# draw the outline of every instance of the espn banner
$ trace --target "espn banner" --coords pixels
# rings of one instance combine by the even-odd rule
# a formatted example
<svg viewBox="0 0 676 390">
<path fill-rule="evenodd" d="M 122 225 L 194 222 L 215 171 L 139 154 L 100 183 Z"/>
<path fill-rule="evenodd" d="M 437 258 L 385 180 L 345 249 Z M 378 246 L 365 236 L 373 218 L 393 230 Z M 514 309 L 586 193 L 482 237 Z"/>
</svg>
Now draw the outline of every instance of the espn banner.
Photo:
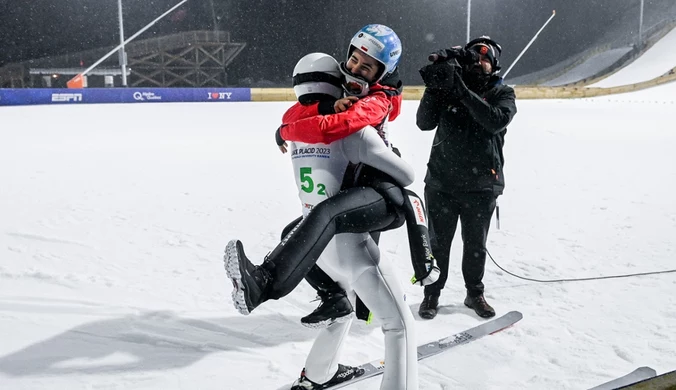
<svg viewBox="0 0 676 390">
<path fill-rule="evenodd" d="M 251 101 L 251 90 L 247 88 L 88 88 L 84 89 L 0 89 L 0 106 L 29 105 L 56 104 L 118 103 L 150 103 L 173 102 L 246 102 Z"/>
</svg>

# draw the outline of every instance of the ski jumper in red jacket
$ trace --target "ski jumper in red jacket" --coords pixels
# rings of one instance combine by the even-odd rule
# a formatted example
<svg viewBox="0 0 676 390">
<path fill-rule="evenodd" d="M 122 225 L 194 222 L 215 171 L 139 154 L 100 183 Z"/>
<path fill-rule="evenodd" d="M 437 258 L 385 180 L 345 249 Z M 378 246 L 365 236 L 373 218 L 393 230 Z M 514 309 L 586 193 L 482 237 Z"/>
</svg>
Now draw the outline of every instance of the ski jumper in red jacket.
<svg viewBox="0 0 676 390">
<path fill-rule="evenodd" d="M 397 89 L 376 84 L 371 87 L 369 94 L 356 102 L 346 111 L 329 115 L 322 115 L 319 111 L 319 102 L 306 106 L 297 103 L 287 110 L 282 119 L 284 124 L 279 131 L 283 140 L 310 143 L 330 143 L 336 140 L 341 139 L 370 125 L 382 132 L 386 122 L 395 120 L 400 113 L 402 97 Z"/>
</svg>

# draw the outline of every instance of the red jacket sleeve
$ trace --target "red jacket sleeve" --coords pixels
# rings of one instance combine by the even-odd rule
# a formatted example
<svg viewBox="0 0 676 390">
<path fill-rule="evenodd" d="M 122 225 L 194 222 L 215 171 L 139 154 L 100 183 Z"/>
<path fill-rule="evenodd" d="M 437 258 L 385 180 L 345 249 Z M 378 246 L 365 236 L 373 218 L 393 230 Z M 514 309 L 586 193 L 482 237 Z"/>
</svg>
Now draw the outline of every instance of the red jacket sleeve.
<svg viewBox="0 0 676 390">
<path fill-rule="evenodd" d="M 318 110 L 319 102 L 311 105 L 305 106 L 297 102 L 285 112 L 282 119 L 282 123 L 285 124 L 295 122 L 301 119 L 313 116 L 319 115 Z"/>
<path fill-rule="evenodd" d="M 392 109 L 390 112 L 388 121 L 394 121 L 399 115 L 401 111 L 401 108 L 403 97 L 400 93 L 400 95 L 392 96 L 391 99 Z"/>
<path fill-rule="evenodd" d="M 378 126 L 388 114 L 390 109 L 390 101 L 385 93 L 379 92 L 363 98 L 354 103 L 348 110 L 340 113 L 325 116 L 319 115 L 299 120 L 281 128 L 281 135 L 284 140 L 297 141 L 308 143 L 323 143 L 327 144 L 345 137 L 356 132 L 369 125 Z"/>
</svg>

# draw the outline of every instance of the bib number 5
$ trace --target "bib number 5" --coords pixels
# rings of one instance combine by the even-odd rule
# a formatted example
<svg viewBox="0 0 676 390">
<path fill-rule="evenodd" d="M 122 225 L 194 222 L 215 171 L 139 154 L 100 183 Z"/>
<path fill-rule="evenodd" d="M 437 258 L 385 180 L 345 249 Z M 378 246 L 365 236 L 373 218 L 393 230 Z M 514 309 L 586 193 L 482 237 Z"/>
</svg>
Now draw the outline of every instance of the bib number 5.
<svg viewBox="0 0 676 390">
<path fill-rule="evenodd" d="M 301 188 L 304 192 L 309 193 L 314 192 L 315 188 L 315 184 L 311 176 L 312 172 L 312 167 L 300 167 L 300 176 Z M 325 188 L 325 184 L 318 183 L 316 186 L 317 190 L 317 194 L 322 195 L 326 195 Z"/>
</svg>

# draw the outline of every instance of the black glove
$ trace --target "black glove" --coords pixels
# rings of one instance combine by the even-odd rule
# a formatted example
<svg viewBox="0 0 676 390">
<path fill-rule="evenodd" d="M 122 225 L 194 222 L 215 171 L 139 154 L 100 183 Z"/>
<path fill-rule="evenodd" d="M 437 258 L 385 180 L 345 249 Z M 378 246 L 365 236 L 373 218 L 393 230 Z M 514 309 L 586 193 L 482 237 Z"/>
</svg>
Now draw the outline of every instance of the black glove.
<svg viewBox="0 0 676 390">
<path fill-rule="evenodd" d="M 338 99 L 326 99 L 328 100 L 323 100 L 319 102 L 318 107 L 318 113 L 321 115 L 327 115 L 334 114 L 336 113 L 334 107 L 334 105 L 337 100 Z"/>
<path fill-rule="evenodd" d="M 467 65 L 472 64 L 478 61 L 479 57 L 478 53 L 472 50 L 468 50 L 461 48 L 454 48 L 450 49 L 443 49 L 430 54 L 428 57 L 428 60 L 435 63 L 439 63 L 447 61 L 454 59 L 461 65 Z"/>
<path fill-rule="evenodd" d="M 436 63 L 424 66 L 419 71 L 427 88 L 444 89 L 450 89 L 454 83 L 454 79 L 458 73 L 459 67 L 455 62 L 447 62 Z"/>
<path fill-rule="evenodd" d="M 462 100 L 469 96 L 470 92 L 463 80 L 460 73 L 456 69 L 456 73 L 453 78 L 453 83 L 449 90 L 449 95 L 459 100 Z"/>
<path fill-rule="evenodd" d="M 275 135 L 275 139 L 277 146 L 283 146 L 285 142 L 281 135 L 281 131 L 282 127 L 287 126 L 284 124 L 277 129 Z"/>
</svg>

